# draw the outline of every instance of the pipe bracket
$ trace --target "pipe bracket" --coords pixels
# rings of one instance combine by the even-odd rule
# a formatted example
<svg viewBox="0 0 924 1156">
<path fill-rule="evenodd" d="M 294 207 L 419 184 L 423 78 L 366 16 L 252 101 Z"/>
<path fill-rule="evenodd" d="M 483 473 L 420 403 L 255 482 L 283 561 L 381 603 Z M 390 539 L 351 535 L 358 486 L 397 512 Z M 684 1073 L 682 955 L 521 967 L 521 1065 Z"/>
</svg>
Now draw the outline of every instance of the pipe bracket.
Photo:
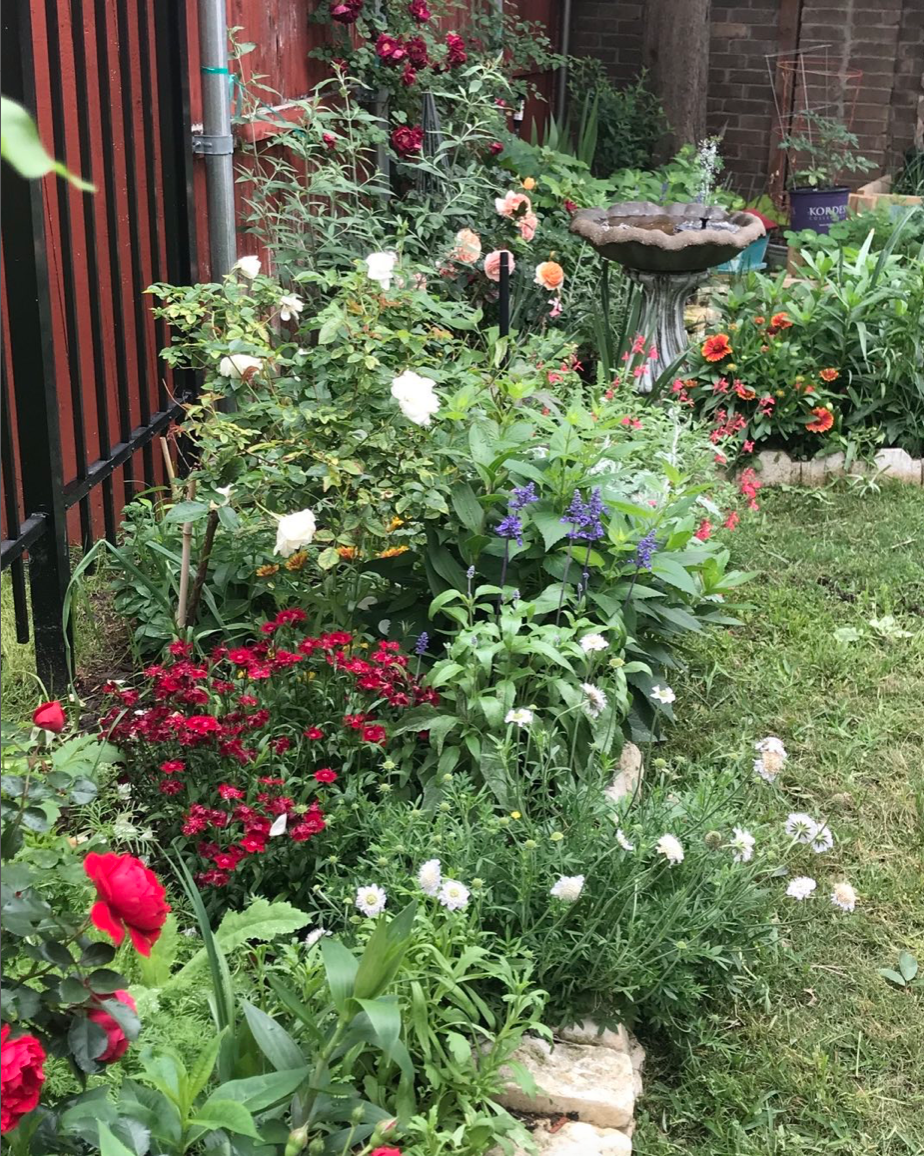
<svg viewBox="0 0 924 1156">
<path fill-rule="evenodd" d="M 209 135 L 204 134 L 192 134 L 192 150 L 194 154 L 211 156 L 232 154 L 234 150 L 234 139 L 232 135 Z"/>
</svg>

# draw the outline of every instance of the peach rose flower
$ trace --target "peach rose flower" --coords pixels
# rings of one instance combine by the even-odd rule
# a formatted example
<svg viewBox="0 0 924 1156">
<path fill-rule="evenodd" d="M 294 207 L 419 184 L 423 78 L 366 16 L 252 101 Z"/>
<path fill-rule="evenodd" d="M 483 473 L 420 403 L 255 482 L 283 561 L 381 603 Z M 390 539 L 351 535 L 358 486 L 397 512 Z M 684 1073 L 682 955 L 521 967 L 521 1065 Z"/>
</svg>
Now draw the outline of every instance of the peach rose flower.
<svg viewBox="0 0 924 1156">
<path fill-rule="evenodd" d="M 565 278 L 564 272 L 561 266 L 553 261 L 545 261 L 536 266 L 534 282 L 549 291 L 556 292 L 561 288 Z"/>
<path fill-rule="evenodd" d="M 530 211 L 518 220 L 518 227 L 523 240 L 530 241 L 534 238 L 538 225 L 538 217 Z"/>
<path fill-rule="evenodd" d="M 513 191 L 508 191 L 503 198 L 495 198 L 495 205 L 497 213 L 503 217 L 512 219 L 522 211 L 525 215 L 531 213 L 531 202 L 529 197 L 524 194 Z"/>
<path fill-rule="evenodd" d="M 502 253 L 507 253 L 508 259 L 508 270 L 511 275 L 515 268 L 515 264 L 513 254 L 506 250 L 497 250 L 491 252 L 485 257 L 483 266 L 485 274 L 490 280 L 497 282 L 500 280 L 500 265 Z"/>
<path fill-rule="evenodd" d="M 481 239 L 477 233 L 470 229 L 464 228 L 455 235 L 455 244 L 450 254 L 452 260 L 465 264 L 474 264 L 481 257 L 482 251 Z"/>
</svg>

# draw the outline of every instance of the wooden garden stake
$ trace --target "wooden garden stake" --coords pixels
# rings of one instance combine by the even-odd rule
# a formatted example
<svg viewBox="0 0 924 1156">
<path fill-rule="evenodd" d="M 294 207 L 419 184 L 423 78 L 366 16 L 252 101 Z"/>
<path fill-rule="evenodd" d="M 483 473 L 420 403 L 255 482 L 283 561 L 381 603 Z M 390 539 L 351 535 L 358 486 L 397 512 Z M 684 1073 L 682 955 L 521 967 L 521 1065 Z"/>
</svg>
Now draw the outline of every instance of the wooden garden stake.
<svg viewBox="0 0 924 1156">
<path fill-rule="evenodd" d="M 182 631 L 186 627 L 187 615 L 187 601 L 189 585 L 189 578 L 193 523 L 188 521 L 183 523 L 182 534 L 181 566 L 178 598 L 177 621 L 178 628 Z M 191 479 L 187 485 L 186 500 L 191 502 L 195 499 L 196 489 L 196 479 Z"/>
</svg>

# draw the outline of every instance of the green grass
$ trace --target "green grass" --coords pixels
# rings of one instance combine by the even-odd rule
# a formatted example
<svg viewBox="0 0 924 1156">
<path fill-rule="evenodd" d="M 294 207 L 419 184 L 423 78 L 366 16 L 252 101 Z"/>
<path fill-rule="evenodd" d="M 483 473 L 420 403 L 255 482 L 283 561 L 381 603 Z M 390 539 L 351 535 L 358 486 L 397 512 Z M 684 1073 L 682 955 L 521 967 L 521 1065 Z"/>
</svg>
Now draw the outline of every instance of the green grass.
<svg viewBox="0 0 924 1156">
<path fill-rule="evenodd" d="M 678 686 L 678 723 L 663 752 L 684 775 L 708 773 L 767 733 L 782 736 L 791 755 L 781 790 L 768 789 L 755 821 L 778 821 L 790 809 L 828 817 L 838 843 L 818 867 L 819 896 L 804 923 L 784 932 L 762 1007 L 728 1004 L 691 1033 L 688 1049 L 669 1054 L 653 1045 L 635 1150 L 643 1156 L 806 1156 L 818 1153 L 857 1156 L 920 1156 L 924 1151 L 924 989 L 898 991 L 876 973 L 906 948 L 924 961 L 924 494 L 918 488 L 893 486 L 874 494 L 848 490 L 764 493 L 761 513 L 735 534 L 736 564 L 761 573 L 746 589 L 754 607 L 743 626 L 703 640 Z M 842 915 L 828 905 L 821 879 L 848 878 L 862 897 L 855 915 Z M 889 613 L 913 638 L 884 638 L 868 622 Z M 860 641 L 838 642 L 834 632 L 848 626 L 862 633 Z"/>
</svg>

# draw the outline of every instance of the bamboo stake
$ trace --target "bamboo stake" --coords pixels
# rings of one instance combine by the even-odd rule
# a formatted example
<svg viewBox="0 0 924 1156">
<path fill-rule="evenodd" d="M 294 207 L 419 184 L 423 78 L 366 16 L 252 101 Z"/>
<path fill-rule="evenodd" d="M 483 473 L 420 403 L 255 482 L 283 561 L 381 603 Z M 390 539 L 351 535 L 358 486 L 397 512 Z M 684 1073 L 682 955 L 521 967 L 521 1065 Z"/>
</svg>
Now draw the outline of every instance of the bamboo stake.
<svg viewBox="0 0 924 1156">
<path fill-rule="evenodd" d="M 187 599 L 188 595 L 193 523 L 188 521 L 183 524 L 182 535 L 181 565 L 177 614 L 177 624 L 180 631 L 185 629 L 187 617 Z M 194 501 L 196 492 L 196 479 L 191 479 L 187 485 L 186 496 L 186 501 Z"/>
<path fill-rule="evenodd" d="M 165 468 L 171 488 L 175 481 L 175 473 L 173 463 L 170 455 L 168 442 L 165 437 L 160 437 L 159 440 L 165 464 Z"/>
</svg>

